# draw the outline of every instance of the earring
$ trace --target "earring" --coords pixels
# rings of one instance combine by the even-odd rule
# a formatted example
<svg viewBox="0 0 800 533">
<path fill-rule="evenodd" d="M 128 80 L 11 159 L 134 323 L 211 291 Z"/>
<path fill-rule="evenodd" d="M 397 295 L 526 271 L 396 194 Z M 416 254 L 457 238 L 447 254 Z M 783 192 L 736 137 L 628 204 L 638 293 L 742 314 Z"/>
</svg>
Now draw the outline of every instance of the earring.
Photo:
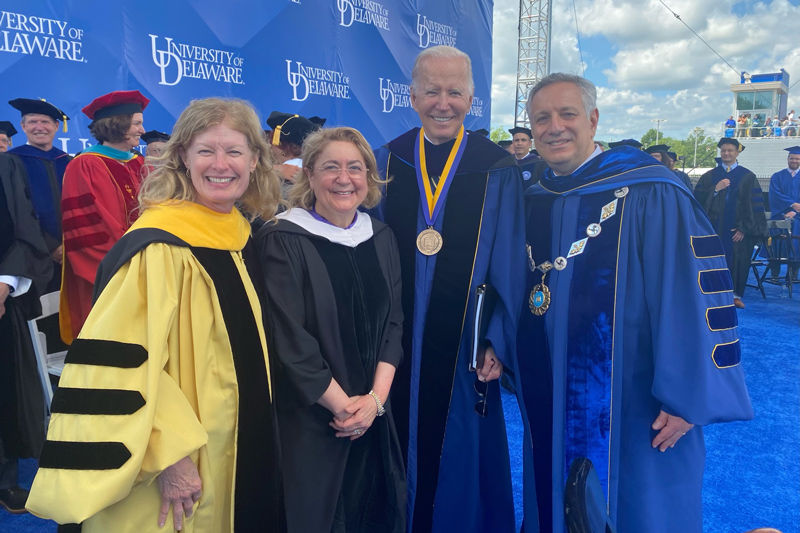
<svg viewBox="0 0 800 533">
<path fill-rule="evenodd" d="M 186 177 L 191 180 L 191 174 L 189 169 L 187 168 L 185 172 Z"/>
<path fill-rule="evenodd" d="M 285 156 L 288 154 L 283 150 L 280 152 L 281 156 Z"/>
</svg>

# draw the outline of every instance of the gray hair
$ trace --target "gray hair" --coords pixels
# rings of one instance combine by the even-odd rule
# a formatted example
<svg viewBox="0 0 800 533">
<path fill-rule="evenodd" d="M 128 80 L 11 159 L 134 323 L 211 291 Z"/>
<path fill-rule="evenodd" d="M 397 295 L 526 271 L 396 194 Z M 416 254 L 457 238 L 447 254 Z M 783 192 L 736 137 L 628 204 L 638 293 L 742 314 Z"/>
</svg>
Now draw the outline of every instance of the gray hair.
<svg viewBox="0 0 800 533">
<path fill-rule="evenodd" d="M 474 92 L 474 85 L 471 61 L 470 56 L 454 47 L 444 45 L 438 45 L 424 50 L 416 57 L 412 71 L 412 79 L 411 86 L 412 90 L 416 89 L 420 80 L 422 64 L 423 60 L 430 59 L 452 59 L 450 60 L 460 59 L 464 61 L 466 65 L 466 74 L 469 86 L 468 89 L 470 93 Z"/>
<path fill-rule="evenodd" d="M 577 86 L 580 91 L 582 103 L 588 117 L 597 107 L 597 95 L 596 88 L 592 82 L 583 77 L 572 74 L 564 73 L 552 73 L 545 77 L 531 88 L 526 105 L 526 111 L 530 118 L 531 112 L 531 103 L 535 95 L 544 88 L 550 85 L 558 83 L 571 83 Z"/>
</svg>

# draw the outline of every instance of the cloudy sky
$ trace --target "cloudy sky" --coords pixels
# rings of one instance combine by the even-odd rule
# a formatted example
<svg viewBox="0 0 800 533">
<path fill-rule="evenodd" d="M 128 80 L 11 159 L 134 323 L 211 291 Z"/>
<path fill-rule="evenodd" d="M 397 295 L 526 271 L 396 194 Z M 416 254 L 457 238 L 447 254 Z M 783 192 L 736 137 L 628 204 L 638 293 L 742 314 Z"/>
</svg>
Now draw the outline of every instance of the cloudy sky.
<svg viewBox="0 0 800 533">
<path fill-rule="evenodd" d="M 733 111 L 730 84 L 739 82 L 738 71 L 757 73 L 777 72 L 783 67 L 790 75 L 790 85 L 800 81 L 800 0 L 667 0 L 663 1 L 737 70 L 732 70 L 665 8 L 659 0 L 575 0 L 585 76 L 597 85 L 600 120 L 597 139 L 611 140 L 629 137 L 640 138 L 647 130 L 656 126 L 652 119 L 668 119 L 661 123 L 661 131 L 672 137 L 686 138 L 693 127 L 699 126 L 716 135 L 721 132 L 721 125 Z M 514 126 L 519 0 L 495 0 L 492 105 L 492 126 Z M 561 71 L 582 74 L 572 0 L 553 0 L 550 72 Z M 800 87 L 799 83 L 789 94 L 789 109 L 800 106 Z"/>
</svg>

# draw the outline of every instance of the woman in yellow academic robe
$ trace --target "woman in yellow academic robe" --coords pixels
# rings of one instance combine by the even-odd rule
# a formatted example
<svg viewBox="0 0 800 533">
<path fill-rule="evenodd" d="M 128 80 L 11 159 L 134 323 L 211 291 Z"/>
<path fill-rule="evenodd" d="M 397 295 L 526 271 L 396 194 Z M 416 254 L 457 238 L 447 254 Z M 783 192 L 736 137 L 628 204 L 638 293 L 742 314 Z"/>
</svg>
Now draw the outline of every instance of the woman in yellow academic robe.
<svg viewBox="0 0 800 533">
<path fill-rule="evenodd" d="M 278 180 L 271 169 L 257 114 L 249 104 L 239 100 L 205 99 L 192 102 L 179 118 L 163 158 L 143 184 L 139 199 L 142 215 L 102 261 L 95 288 L 95 304 L 77 340 L 72 344 L 52 407 L 52 419 L 27 506 L 32 513 L 62 523 L 82 523 L 83 531 L 156 532 L 169 521 L 179 530 L 191 532 L 282 531 L 280 491 L 269 366 L 258 293 L 253 281 L 260 282 L 256 259 L 250 260 L 250 226 L 238 209 L 269 219 L 275 212 L 279 196 Z"/>
</svg>

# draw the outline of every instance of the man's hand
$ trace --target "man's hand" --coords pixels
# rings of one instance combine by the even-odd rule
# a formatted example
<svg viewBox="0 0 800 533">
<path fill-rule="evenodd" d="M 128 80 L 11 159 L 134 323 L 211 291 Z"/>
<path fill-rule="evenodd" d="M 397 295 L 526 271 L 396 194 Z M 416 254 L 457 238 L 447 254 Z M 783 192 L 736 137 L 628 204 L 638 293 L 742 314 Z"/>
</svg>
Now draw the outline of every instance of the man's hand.
<svg viewBox="0 0 800 533">
<path fill-rule="evenodd" d="M 503 371 L 503 364 L 500 362 L 491 346 L 486 349 L 483 366 L 477 371 L 477 376 L 480 381 L 487 382 L 494 380 L 499 379 Z"/>
<path fill-rule="evenodd" d="M 4 317 L 5 311 L 5 306 L 4 304 L 10 293 L 10 289 L 11 289 L 9 285 L 5 283 L 0 283 L 0 318 Z"/>
<path fill-rule="evenodd" d="M 796 202 L 792 204 L 791 205 L 792 210 L 796 212 L 800 212 L 800 203 Z"/>
<path fill-rule="evenodd" d="M 733 242 L 739 242 L 743 240 L 744 236 L 744 234 L 740 231 L 736 229 L 734 229 L 730 230 L 734 233 L 732 237 Z"/>
<path fill-rule="evenodd" d="M 302 169 L 294 165 L 282 164 L 273 164 L 273 169 L 280 174 L 285 181 L 293 182 L 295 177 Z"/>
<path fill-rule="evenodd" d="M 58 264 L 62 264 L 63 258 L 63 245 L 59 245 L 52 253 L 51 256 L 52 260 L 58 263 Z"/>
<path fill-rule="evenodd" d="M 662 410 L 652 425 L 652 429 L 660 431 L 652 441 L 652 447 L 657 448 L 663 453 L 666 449 L 674 447 L 676 442 L 691 429 L 694 425 L 687 422 L 682 418 L 668 414 Z"/>
<path fill-rule="evenodd" d="M 787 219 L 791 219 L 795 218 L 797 214 L 794 210 L 790 210 L 790 211 L 784 214 L 784 218 Z"/>
<path fill-rule="evenodd" d="M 193 505 L 201 498 L 202 483 L 196 466 L 189 457 L 185 457 L 176 463 L 168 467 L 158 475 L 158 480 L 162 504 L 158 521 L 159 529 L 165 525 L 170 505 L 173 505 L 173 514 L 174 528 L 179 531 L 183 529 L 183 516 L 190 517 L 193 513 Z"/>
<path fill-rule="evenodd" d="M 730 180 L 727 178 L 721 180 L 717 183 L 715 187 L 715 191 L 718 192 L 730 186 Z"/>
</svg>

